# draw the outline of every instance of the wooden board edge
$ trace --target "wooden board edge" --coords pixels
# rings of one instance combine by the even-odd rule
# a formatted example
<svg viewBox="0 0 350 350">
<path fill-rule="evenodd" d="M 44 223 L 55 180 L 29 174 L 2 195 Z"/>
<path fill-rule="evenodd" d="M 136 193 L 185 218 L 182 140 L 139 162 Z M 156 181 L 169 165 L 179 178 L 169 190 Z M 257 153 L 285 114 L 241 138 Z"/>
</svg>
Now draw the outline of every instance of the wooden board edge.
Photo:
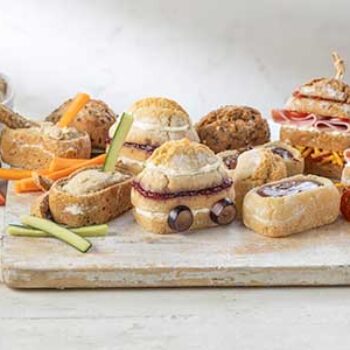
<svg viewBox="0 0 350 350">
<path fill-rule="evenodd" d="M 343 265 L 328 267 L 321 266 L 297 267 L 265 267 L 249 268 L 245 267 L 239 268 L 184 268 L 180 269 L 162 268 L 147 268 L 133 269 L 123 268 L 111 270 L 101 270 L 97 272 L 87 270 L 65 271 L 52 271 L 48 270 L 34 271 L 22 270 L 12 266 L 4 265 L 2 270 L 4 282 L 10 288 L 43 288 L 54 289 L 77 288 L 153 288 L 158 287 L 162 288 L 169 287 L 261 287 L 284 286 L 311 286 L 334 285 L 350 285 L 350 266 Z"/>
</svg>

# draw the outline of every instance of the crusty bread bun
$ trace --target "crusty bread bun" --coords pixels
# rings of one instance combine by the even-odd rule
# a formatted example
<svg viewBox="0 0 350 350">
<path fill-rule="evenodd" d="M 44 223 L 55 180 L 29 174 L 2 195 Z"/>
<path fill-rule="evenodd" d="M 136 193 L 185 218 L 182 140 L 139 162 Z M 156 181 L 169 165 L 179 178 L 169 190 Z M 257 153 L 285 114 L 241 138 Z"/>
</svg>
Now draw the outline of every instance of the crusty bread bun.
<svg viewBox="0 0 350 350">
<path fill-rule="evenodd" d="M 91 153 L 91 142 L 88 134 L 77 131 L 75 128 L 60 128 L 48 123 L 44 123 L 36 127 L 13 129 L 6 127 L 1 131 L 0 140 L 0 152 L 2 160 L 12 166 L 21 168 L 30 169 L 47 168 L 54 157 L 75 158 L 89 158 Z"/>
<path fill-rule="evenodd" d="M 80 185 L 77 176 L 82 175 L 82 173 L 93 169 L 98 170 L 94 167 L 81 169 L 67 177 L 54 183 L 49 192 L 49 207 L 51 215 L 56 222 L 67 225 L 71 227 L 77 227 L 95 224 L 100 224 L 105 223 L 119 216 L 123 213 L 131 208 L 130 196 L 132 176 L 129 174 L 121 174 L 120 181 L 107 183 L 102 182 L 107 180 L 103 178 L 100 184 L 96 181 L 90 185 L 91 190 L 86 191 L 86 178 L 81 180 Z M 86 174 L 90 178 L 96 175 Z M 85 185 L 85 191 L 81 188 Z M 70 184 L 74 180 L 76 181 Z"/>
<path fill-rule="evenodd" d="M 345 118 L 350 118 L 350 86 L 341 80 L 333 78 L 318 78 L 310 81 L 301 86 L 296 90 L 291 98 L 286 103 L 285 109 L 305 113 L 313 113 L 321 116 L 325 116 Z"/>
<path fill-rule="evenodd" d="M 94 149 L 106 149 L 106 141 L 108 138 L 108 130 L 116 121 L 116 114 L 111 110 L 107 104 L 100 100 L 91 99 L 89 102 L 87 102 L 74 119 L 71 125 L 79 130 L 79 131 L 86 132 L 90 135 L 92 147 Z M 72 99 L 69 99 L 60 106 L 47 117 L 46 120 L 56 124 L 59 121 Z"/>
<path fill-rule="evenodd" d="M 166 98 L 154 97 L 137 100 L 127 111 L 133 114 L 134 120 L 132 127 L 126 139 L 121 151 L 119 165 L 127 168 L 131 171 L 135 173 L 139 172 L 143 169 L 145 160 L 149 158 L 157 147 L 168 141 L 186 138 L 193 141 L 199 141 L 198 136 L 186 111 L 176 102 Z M 110 137 L 113 136 L 116 124 L 110 130 Z"/>
<path fill-rule="evenodd" d="M 236 197 L 236 205 L 238 213 L 238 217 L 241 218 L 242 214 L 242 207 L 244 198 L 251 189 L 258 186 L 287 177 L 287 169 L 285 163 L 281 158 L 281 157 L 273 153 L 270 149 L 260 148 L 256 148 L 242 153 L 238 158 L 237 165 L 233 173 L 234 188 Z"/>
<path fill-rule="evenodd" d="M 196 129 L 200 138 L 201 142 L 217 153 L 227 150 L 238 149 L 246 147 L 260 145 L 269 141 L 270 137 L 270 133 L 267 121 L 264 119 L 259 111 L 253 108 L 245 106 L 225 106 L 211 112 L 202 118 L 196 126 Z"/>
<path fill-rule="evenodd" d="M 298 175 L 252 189 L 245 197 L 243 207 L 243 216 L 244 224 L 249 228 L 263 235 L 271 237 L 283 237 L 334 222 L 337 218 L 339 214 L 340 200 L 340 194 L 333 182 L 325 178 L 312 175 Z"/>
<path fill-rule="evenodd" d="M 273 153 L 279 155 L 284 162 L 286 166 L 287 172 L 287 176 L 293 176 L 298 174 L 302 174 L 304 171 L 304 159 L 301 154 L 299 150 L 284 142 L 278 141 L 274 141 L 265 144 L 259 147 L 270 149 Z"/>
<path fill-rule="evenodd" d="M 147 230 L 159 233 L 168 233 L 176 231 L 169 223 L 172 212 L 185 207 L 188 215 L 192 217 L 192 221 L 187 229 L 192 230 L 212 226 L 219 224 L 213 218 L 212 208 L 216 205 L 226 205 L 231 202 L 231 209 L 235 210 L 233 206 L 234 194 L 232 182 L 221 161 L 209 148 L 203 145 L 185 139 L 176 141 L 170 141 L 164 144 L 156 150 L 146 163 L 145 169 L 134 179 L 133 188 L 131 192 L 131 201 L 135 208 L 134 212 L 136 221 Z"/>
</svg>

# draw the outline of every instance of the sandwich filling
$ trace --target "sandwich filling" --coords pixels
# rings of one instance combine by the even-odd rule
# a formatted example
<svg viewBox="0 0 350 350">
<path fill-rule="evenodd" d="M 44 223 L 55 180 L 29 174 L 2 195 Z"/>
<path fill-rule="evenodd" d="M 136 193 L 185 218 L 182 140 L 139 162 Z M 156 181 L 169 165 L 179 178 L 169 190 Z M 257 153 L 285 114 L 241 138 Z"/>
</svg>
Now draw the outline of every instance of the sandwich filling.
<svg viewBox="0 0 350 350">
<path fill-rule="evenodd" d="M 304 113 L 282 109 L 279 110 L 272 110 L 272 117 L 275 122 L 282 125 L 292 126 L 306 128 L 314 128 L 315 130 L 327 132 L 350 132 L 350 118 L 341 118 L 326 116 L 322 116 L 312 113 Z"/>
<path fill-rule="evenodd" d="M 113 185 L 121 182 L 126 180 L 131 176 L 117 172 L 103 172 L 99 169 L 88 169 L 78 173 L 66 182 L 62 187 L 63 191 L 75 196 L 85 195 L 102 190 Z"/>
<path fill-rule="evenodd" d="M 266 185 L 260 188 L 257 192 L 260 196 L 265 197 L 281 197 L 286 196 L 295 195 L 299 193 L 312 190 L 322 186 L 322 184 L 318 182 L 311 180 L 290 180 L 288 181 L 278 182 L 278 183 Z"/>
<path fill-rule="evenodd" d="M 181 197 L 190 197 L 203 195 L 204 196 L 212 195 L 229 188 L 232 186 L 233 182 L 232 180 L 227 178 L 219 185 L 207 188 L 196 190 L 183 191 L 171 192 L 156 192 L 145 189 L 139 182 L 135 181 L 132 183 L 134 189 L 140 194 L 145 197 L 149 199 L 158 200 L 164 200 L 176 198 Z"/>
<path fill-rule="evenodd" d="M 298 149 L 304 159 L 309 160 L 314 162 L 318 162 L 323 165 L 324 164 L 330 164 L 337 165 L 343 168 L 345 161 L 343 153 L 339 152 L 325 150 L 319 149 L 321 148 L 309 147 L 295 145 L 294 147 Z"/>
<path fill-rule="evenodd" d="M 62 128 L 57 125 L 50 122 L 43 122 L 37 127 L 32 127 L 28 129 L 30 132 L 38 134 L 43 135 L 51 139 L 59 141 L 60 140 L 70 140 L 78 137 L 82 135 L 78 130 L 72 127 L 66 127 Z"/>
</svg>

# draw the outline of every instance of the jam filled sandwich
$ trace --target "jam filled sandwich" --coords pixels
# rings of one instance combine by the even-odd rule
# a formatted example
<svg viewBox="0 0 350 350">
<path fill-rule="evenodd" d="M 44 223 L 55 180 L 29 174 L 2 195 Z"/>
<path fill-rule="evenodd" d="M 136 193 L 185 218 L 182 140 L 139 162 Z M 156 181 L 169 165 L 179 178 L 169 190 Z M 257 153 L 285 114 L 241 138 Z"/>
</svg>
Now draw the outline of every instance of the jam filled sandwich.
<svg viewBox="0 0 350 350">
<path fill-rule="evenodd" d="M 134 118 L 134 122 L 121 151 L 118 166 L 137 174 L 144 168 L 145 161 L 149 158 L 156 149 L 164 143 L 171 140 L 176 140 L 184 138 L 195 141 L 199 140 L 196 132 L 187 113 L 179 104 L 172 100 L 164 98 L 146 98 L 135 102 L 127 111 L 132 114 Z M 110 135 L 114 135 L 115 125 L 110 128 Z"/>
<path fill-rule="evenodd" d="M 249 228 L 263 235 L 271 237 L 282 237 L 335 222 L 339 214 L 340 200 L 340 193 L 332 181 L 325 178 L 313 175 L 297 175 L 282 180 L 264 185 L 253 189 L 245 196 L 243 206 L 243 216 L 244 224 Z"/>
<path fill-rule="evenodd" d="M 344 164 L 343 150 L 350 147 L 350 86 L 342 81 L 344 73 L 344 65 L 338 54 L 333 53 L 334 64 L 337 72 L 335 78 L 323 78 L 315 79 L 301 86 L 294 92 L 292 97 L 287 102 L 284 110 L 272 110 L 272 116 L 275 122 L 281 124 L 280 139 L 291 144 L 300 150 L 305 160 L 305 172 L 335 179 L 340 179 Z"/>
<path fill-rule="evenodd" d="M 169 141 L 157 149 L 146 163 L 145 169 L 134 179 L 131 194 L 131 200 L 134 207 L 134 215 L 137 222 L 147 230 L 162 234 L 197 229 L 230 223 L 235 219 L 236 213 L 234 202 L 233 182 L 220 159 L 207 146 L 184 139 L 177 141 Z"/>
</svg>

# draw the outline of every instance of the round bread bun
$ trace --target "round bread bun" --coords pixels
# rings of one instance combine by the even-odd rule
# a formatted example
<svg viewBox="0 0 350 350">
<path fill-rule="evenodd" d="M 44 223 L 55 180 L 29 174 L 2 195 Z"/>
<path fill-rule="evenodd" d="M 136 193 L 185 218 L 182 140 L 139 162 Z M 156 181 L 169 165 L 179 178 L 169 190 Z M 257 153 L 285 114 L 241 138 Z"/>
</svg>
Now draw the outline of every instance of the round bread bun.
<svg viewBox="0 0 350 350">
<path fill-rule="evenodd" d="M 144 189 L 159 193 L 175 192 L 196 190 L 221 185 L 229 176 L 220 158 L 215 155 L 209 148 L 204 145 L 184 139 L 183 140 L 171 141 L 164 144 L 156 150 L 146 163 L 145 168 L 136 178 L 135 181 L 141 184 Z"/>
<path fill-rule="evenodd" d="M 240 216 L 241 218 L 243 201 L 246 194 L 253 188 L 270 182 L 279 180 L 287 177 L 287 169 L 285 163 L 280 156 L 273 153 L 270 149 L 262 148 L 255 148 L 239 155 L 236 168 L 233 172 L 233 178 L 236 197 L 236 204 L 239 218 Z"/>
<path fill-rule="evenodd" d="M 312 113 L 323 116 L 346 118 L 350 118 L 350 86 L 342 81 L 334 78 L 317 78 L 319 79 L 314 79 L 304 84 L 298 88 L 287 102 L 285 108 L 288 110 L 296 111 L 302 113 Z"/>
<path fill-rule="evenodd" d="M 108 130 L 116 121 L 116 114 L 111 110 L 107 104 L 100 100 L 96 100 L 92 99 L 87 103 L 77 115 L 71 125 L 81 131 L 87 132 L 90 136 L 93 149 L 106 149 L 106 141 L 108 137 Z M 73 99 L 69 99 L 60 106 L 47 117 L 46 120 L 55 123 L 59 121 L 68 105 Z"/>
<path fill-rule="evenodd" d="M 233 106 L 229 105 L 220 108 L 211 112 L 202 118 L 196 127 L 201 142 L 217 153 L 232 149 L 238 149 L 250 146 L 254 146 L 263 144 L 269 141 L 270 137 L 270 133 L 267 121 L 264 119 L 259 111 L 253 108 L 245 106 Z"/>
<path fill-rule="evenodd" d="M 177 102 L 166 98 L 156 97 L 152 97 L 136 101 L 128 110 L 128 112 L 133 114 L 134 120 L 132 127 L 125 141 L 145 145 L 159 146 L 168 141 L 173 140 L 177 140 L 185 138 L 195 141 L 199 140 L 188 114 Z M 111 133 L 113 133 L 113 129 L 112 127 Z"/>
</svg>

